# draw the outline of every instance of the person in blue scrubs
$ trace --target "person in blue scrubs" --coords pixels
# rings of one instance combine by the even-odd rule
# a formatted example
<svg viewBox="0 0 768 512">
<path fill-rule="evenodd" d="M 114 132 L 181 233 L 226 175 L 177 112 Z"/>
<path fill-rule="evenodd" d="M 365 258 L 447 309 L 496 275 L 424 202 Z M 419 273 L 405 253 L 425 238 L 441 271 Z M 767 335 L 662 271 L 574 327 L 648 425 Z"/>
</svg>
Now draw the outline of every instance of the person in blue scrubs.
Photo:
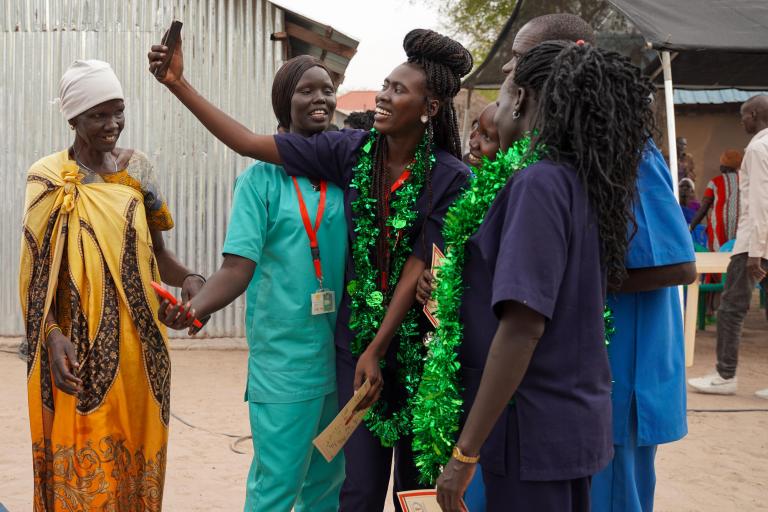
<svg viewBox="0 0 768 512">
<path fill-rule="evenodd" d="M 608 294 L 608 305 L 613 310 L 615 331 L 608 349 L 614 383 L 612 391 L 614 459 L 608 467 L 592 478 L 592 512 L 650 512 L 653 508 L 655 481 L 654 459 L 657 445 L 678 440 L 687 434 L 684 343 L 680 298 L 677 286 L 691 283 L 696 277 L 693 245 L 682 213 L 674 195 L 670 173 L 666 163 L 653 141 L 649 139 L 638 169 L 637 194 L 634 210 L 637 228 L 630 240 L 626 261 L 628 277 L 617 292 Z"/>
</svg>

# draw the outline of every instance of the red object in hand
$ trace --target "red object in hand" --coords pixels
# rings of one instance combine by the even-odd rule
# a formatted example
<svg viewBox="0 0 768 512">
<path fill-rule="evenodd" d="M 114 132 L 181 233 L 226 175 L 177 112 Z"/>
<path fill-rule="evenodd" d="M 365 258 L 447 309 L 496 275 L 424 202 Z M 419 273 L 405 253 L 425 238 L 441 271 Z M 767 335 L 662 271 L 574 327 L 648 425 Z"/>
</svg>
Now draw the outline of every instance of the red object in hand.
<svg viewBox="0 0 768 512">
<path fill-rule="evenodd" d="M 157 294 L 164 299 L 168 300 L 171 305 L 177 305 L 178 301 L 176 299 L 171 293 L 160 284 L 156 282 L 152 281 L 151 285 Z M 204 326 L 198 319 L 194 319 L 193 324 L 196 328 L 200 329 Z"/>
</svg>

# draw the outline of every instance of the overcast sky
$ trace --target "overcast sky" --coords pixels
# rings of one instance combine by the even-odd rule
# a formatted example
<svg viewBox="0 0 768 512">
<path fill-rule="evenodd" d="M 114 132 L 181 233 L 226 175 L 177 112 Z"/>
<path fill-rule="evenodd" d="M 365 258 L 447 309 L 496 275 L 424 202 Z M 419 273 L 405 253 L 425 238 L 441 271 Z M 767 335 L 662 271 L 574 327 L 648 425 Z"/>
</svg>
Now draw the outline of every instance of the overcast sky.
<svg viewBox="0 0 768 512">
<path fill-rule="evenodd" d="M 348 66 L 345 80 L 340 90 L 363 89 L 378 90 L 383 80 L 392 69 L 405 60 L 405 54 L 402 48 L 402 41 L 406 33 L 414 28 L 427 28 L 438 30 L 445 27 L 441 23 L 436 8 L 429 6 L 426 1 L 390 0 L 274 0 L 276 4 L 284 6 L 319 22 L 333 27 L 337 30 L 360 41 L 357 53 Z"/>
</svg>

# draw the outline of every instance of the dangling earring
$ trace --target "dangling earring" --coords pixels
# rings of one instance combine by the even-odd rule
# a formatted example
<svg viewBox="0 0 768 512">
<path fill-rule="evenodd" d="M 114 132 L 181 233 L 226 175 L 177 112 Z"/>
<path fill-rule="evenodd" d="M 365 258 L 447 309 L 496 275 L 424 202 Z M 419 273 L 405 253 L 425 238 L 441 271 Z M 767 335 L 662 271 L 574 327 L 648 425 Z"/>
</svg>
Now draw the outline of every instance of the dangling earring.
<svg viewBox="0 0 768 512">
<path fill-rule="evenodd" d="M 429 118 L 426 114 L 422 115 L 421 114 L 420 121 L 424 124 L 426 124 L 428 122 Z"/>
<path fill-rule="evenodd" d="M 424 161 L 429 162 L 430 160 L 430 155 L 433 149 L 434 135 L 432 119 L 428 119 L 424 133 L 422 137 L 421 142 L 423 145 L 423 155 Z"/>
<path fill-rule="evenodd" d="M 518 110 L 514 110 L 512 114 L 512 118 L 516 120 L 517 119 L 520 117 L 520 112 Z"/>
</svg>

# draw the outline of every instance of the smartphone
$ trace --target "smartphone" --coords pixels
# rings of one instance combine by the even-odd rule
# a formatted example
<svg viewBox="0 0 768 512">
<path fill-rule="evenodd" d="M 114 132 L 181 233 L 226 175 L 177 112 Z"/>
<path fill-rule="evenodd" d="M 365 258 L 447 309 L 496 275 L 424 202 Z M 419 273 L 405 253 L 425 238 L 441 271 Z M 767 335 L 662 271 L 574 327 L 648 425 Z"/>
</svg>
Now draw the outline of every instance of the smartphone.
<svg viewBox="0 0 768 512">
<path fill-rule="evenodd" d="M 168 300 L 171 305 L 176 305 L 177 301 L 175 297 L 165 288 L 160 284 L 156 282 L 152 281 L 151 285 L 157 294 L 164 299 Z M 194 327 L 198 329 L 202 329 L 203 325 L 197 318 L 193 322 Z"/>
<path fill-rule="evenodd" d="M 161 43 L 168 48 L 167 57 L 160 67 L 156 68 L 154 75 L 159 78 L 163 78 L 167 71 L 175 50 L 180 38 L 181 29 L 183 25 L 182 21 L 174 20 L 169 28 L 166 32 Z"/>
</svg>

